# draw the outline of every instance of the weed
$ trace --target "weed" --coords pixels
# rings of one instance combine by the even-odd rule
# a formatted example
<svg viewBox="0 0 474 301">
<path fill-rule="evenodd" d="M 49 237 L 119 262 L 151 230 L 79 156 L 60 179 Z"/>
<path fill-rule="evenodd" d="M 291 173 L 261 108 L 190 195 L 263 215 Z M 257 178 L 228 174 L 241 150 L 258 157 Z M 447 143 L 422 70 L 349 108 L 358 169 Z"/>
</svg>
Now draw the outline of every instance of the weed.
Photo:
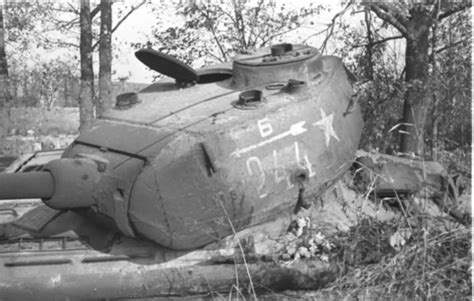
<svg viewBox="0 0 474 301">
<path fill-rule="evenodd" d="M 220 198 L 216 198 L 217 202 L 219 203 L 228 222 L 234 236 L 237 240 L 239 248 L 245 269 L 249 280 L 250 292 L 255 300 L 258 300 L 250 272 L 247 262 L 246 257 L 246 253 L 245 255 L 244 249 L 239 238 L 236 230 L 229 216 L 225 207 Z M 239 289 L 238 278 L 238 274 L 236 271 L 236 276 L 237 286 L 233 286 L 239 294 L 240 295 L 242 295 Z"/>
</svg>

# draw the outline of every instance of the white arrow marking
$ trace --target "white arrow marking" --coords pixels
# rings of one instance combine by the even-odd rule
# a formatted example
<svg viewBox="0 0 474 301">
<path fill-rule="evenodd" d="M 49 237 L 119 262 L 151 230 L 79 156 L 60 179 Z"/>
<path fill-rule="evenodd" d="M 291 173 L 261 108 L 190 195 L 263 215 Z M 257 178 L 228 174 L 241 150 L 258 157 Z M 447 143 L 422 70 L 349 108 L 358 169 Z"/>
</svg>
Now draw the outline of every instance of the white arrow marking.
<svg viewBox="0 0 474 301">
<path fill-rule="evenodd" d="M 236 150 L 229 155 L 232 157 L 240 157 L 242 154 L 258 148 L 286 137 L 290 135 L 295 136 L 297 136 L 307 131 L 307 130 L 304 126 L 306 122 L 306 121 L 302 121 L 292 125 L 289 130 L 281 133 L 261 142 L 254 145 L 249 146 L 245 148 Z"/>
</svg>

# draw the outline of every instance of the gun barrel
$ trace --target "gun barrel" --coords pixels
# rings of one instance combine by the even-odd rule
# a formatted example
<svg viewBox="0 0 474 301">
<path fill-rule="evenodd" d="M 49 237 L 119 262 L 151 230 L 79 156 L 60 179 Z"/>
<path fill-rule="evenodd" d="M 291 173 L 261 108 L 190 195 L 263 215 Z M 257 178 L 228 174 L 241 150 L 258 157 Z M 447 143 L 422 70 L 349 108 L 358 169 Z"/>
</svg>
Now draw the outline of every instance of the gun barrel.
<svg viewBox="0 0 474 301">
<path fill-rule="evenodd" d="M 39 172 L 3 173 L 0 174 L 0 200 L 17 199 L 40 198 L 45 199 L 52 198 L 54 191 L 54 179 L 50 172 L 44 171 Z"/>
</svg>

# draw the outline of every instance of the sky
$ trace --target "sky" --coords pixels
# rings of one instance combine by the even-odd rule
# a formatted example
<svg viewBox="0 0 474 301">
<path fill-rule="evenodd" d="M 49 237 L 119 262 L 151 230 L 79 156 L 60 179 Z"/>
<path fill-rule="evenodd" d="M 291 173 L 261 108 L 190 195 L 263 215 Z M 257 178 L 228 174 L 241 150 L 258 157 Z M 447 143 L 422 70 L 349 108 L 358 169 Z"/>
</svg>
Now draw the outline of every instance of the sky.
<svg viewBox="0 0 474 301">
<path fill-rule="evenodd" d="M 112 35 L 113 47 L 113 80 L 126 79 L 130 82 L 145 83 L 151 83 L 157 74 L 149 69 L 136 59 L 134 52 L 136 51 L 131 44 L 136 43 L 146 44 L 148 40 L 153 40 L 152 29 L 160 26 L 164 29 L 170 25 L 174 25 L 184 22 L 184 18 L 176 17 L 176 6 L 169 4 L 194 0 L 151 0 L 152 4 L 148 2 L 141 6 L 130 15 L 117 29 Z M 297 10 L 303 7 L 322 5 L 326 8 L 318 15 L 311 18 L 312 23 L 303 24 L 299 29 L 291 32 L 282 41 L 294 43 L 306 43 L 314 47 L 320 47 L 324 38 L 324 34 L 312 38 L 305 41 L 306 37 L 310 36 L 327 28 L 335 14 L 342 10 L 343 5 L 340 1 L 318 0 L 301 0 L 297 1 L 275 0 L 277 6 L 285 5 L 287 9 L 293 9 Z M 26 33 L 27 39 L 32 45 L 28 52 L 14 51 L 9 52 L 16 55 L 14 62 L 19 62 L 18 66 L 25 66 L 30 69 L 34 69 L 35 64 L 42 64 L 59 59 L 69 62 L 77 62 L 77 69 L 79 65 L 79 52 L 77 48 L 45 47 L 40 46 L 36 47 L 35 32 Z M 56 25 L 44 25 L 42 20 L 38 20 L 34 31 L 41 35 L 46 32 L 47 36 L 74 44 L 78 44 L 79 31 L 78 26 L 65 30 L 59 30 Z M 116 1 L 113 6 L 113 27 L 119 21 L 124 14 L 130 10 L 131 6 L 136 6 L 143 0 L 128 0 L 126 1 Z M 74 13 L 59 13 L 55 18 L 67 21 L 77 17 Z M 345 22 L 357 22 L 357 16 L 350 16 L 349 11 L 344 14 Z M 77 7 L 77 2 L 72 0 L 62 0 L 66 8 L 70 6 Z M 98 52 L 94 53 L 95 70 L 98 70 Z M 20 46 L 10 42 L 7 46 L 7 54 L 8 50 Z M 95 7 L 101 2 L 98 0 L 91 0 L 91 8 Z M 200 0 L 214 2 L 227 0 Z M 14 63 L 9 65 L 13 69 Z M 251 2 L 258 0 L 247 0 Z"/>
<path fill-rule="evenodd" d="M 121 26 L 114 33 L 114 42 L 121 51 L 120 55 L 114 59 L 113 65 L 116 72 L 114 75 L 115 79 L 127 77 L 129 82 L 136 82 L 147 83 L 152 81 L 154 73 L 148 69 L 135 58 L 134 53 L 135 50 L 130 46 L 130 42 L 137 42 L 139 41 L 146 42 L 151 34 L 151 29 L 157 24 L 156 12 L 153 12 L 150 6 L 144 5 L 132 13 Z M 334 15 L 342 9 L 342 4 L 338 1 L 333 1 L 323 0 L 317 1 L 313 0 L 287 1 L 277 0 L 277 5 L 285 3 L 288 8 L 298 9 L 311 3 L 316 4 L 322 4 L 329 8 L 317 18 L 312 26 L 304 27 L 297 31 L 292 33 L 293 36 L 307 36 L 325 28 L 330 23 Z M 161 20 L 165 25 L 177 21 L 172 7 L 167 10 L 160 10 L 161 16 Z M 322 37 L 317 37 L 312 40 L 308 41 L 310 45 L 319 47 L 318 39 Z"/>
</svg>

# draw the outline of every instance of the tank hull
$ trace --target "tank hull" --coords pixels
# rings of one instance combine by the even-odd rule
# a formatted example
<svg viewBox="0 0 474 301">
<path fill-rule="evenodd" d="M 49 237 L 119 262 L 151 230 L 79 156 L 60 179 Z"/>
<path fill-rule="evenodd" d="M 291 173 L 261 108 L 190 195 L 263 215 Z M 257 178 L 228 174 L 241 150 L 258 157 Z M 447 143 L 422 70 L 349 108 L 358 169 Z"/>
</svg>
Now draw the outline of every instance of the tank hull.
<svg viewBox="0 0 474 301">
<path fill-rule="evenodd" d="M 11 299 L 92 298 L 127 298 L 169 295 L 174 290 L 184 294 L 204 293 L 228 289 L 228 283 L 246 278 L 234 271 L 238 265 L 209 265 L 214 255 L 242 255 L 237 246 L 241 237 L 249 238 L 255 233 L 266 236 L 264 229 L 277 231 L 276 236 L 288 228 L 289 221 L 300 208 L 308 205 L 342 175 L 352 164 L 361 134 L 363 123 L 359 106 L 353 100 L 350 78 L 340 59 L 321 55 L 312 47 L 283 44 L 268 53 L 268 49 L 236 60 L 231 68 L 222 65 L 218 71 L 195 72 L 185 67 L 176 82 L 166 78 L 138 92 L 119 97 L 116 108 L 108 111 L 82 132 L 57 160 L 31 167 L 37 174 L 21 175 L 35 183 L 9 183 L 16 188 L 3 190 L 3 198 L 19 198 L 23 195 L 43 197 L 44 204 L 31 203 L 32 208 L 20 218 L 5 222 L 0 245 L 0 295 Z M 159 71 L 163 66 L 155 62 L 155 51 L 143 50 L 138 57 Z M 173 66 L 182 64 L 158 54 L 158 63 L 165 61 Z M 288 223 L 272 224 L 284 217 Z M 15 178 L 0 175 L 0 188 L 2 180 Z M 200 84 L 185 82 L 189 77 Z M 209 289 L 209 280 L 218 285 Z M 9 171 L 22 171 L 20 165 Z M 29 189 L 22 189 L 22 185 L 30 185 Z M 263 274 L 257 271 L 252 277 Z M 14 214 L 19 207 L 12 207 Z M 242 270 L 253 267 L 246 265 Z"/>
<path fill-rule="evenodd" d="M 80 135 L 71 148 L 65 152 L 64 157 L 105 157 L 110 174 L 105 173 L 99 188 L 115 190 L 120 186 L 122 197 L 118 201 L 112 197 L 113 193 L 95 193 L 98 211 L 116 221 L 118 229 L 129 235 L 146 237 L 161 245 L 175 249 L 190 249 L 202 246 L 232 233 L 232 227 L 237 230 L 268 221 L 285 211 L 293 211 L 303 186 L 306 198 L 317 196 L 344 172 L 352 162 L 359 140 L 363 123 L 360 111 L 357 105 L 350 114 L 344 114 L 351 101 L 352 89 L 340 59 L 333 57 L 318 57 L 314 64 L 323 75 L 318 82 L 311 82 L 292 90 L 270 90 L 264 86 L 256 88 L 263 91 L 264 102 L 256 108 L 244 109 L 233 106 L 242 90 L 234 90 L 231 80 L 186 88 L 180 92 L 183 97 L 177 98 L 170 82 L 165 80 L 149 87 L 139 94 L 140 106 L 122 111 L 111 111 L 96 122 L 91 128 Z"/>
<path fill-rule="evenodd" d="M 46 205 L 58 211 L 70 210 L 100 219 L 106 227 L 110 227 L 127 236 L 147 239 L 165 247 L 178 250 L 196 249 L 248 227 L 269 221 L 284 213 L 295 212 L 310 205 L 313 199 L 330 186 L 352 163 L 359 141 L 363 124 L 359 107 L 352 97 L 351 77 L 339 58 L 320 55 L 317 49 L 302 45 L 281 44 L 236 58 L 231 69 L 221 67 L 215 71 L 197 72 L 176 60 L 154 50 L 146 49 L 137 52 L 137 57 L 156 70 L 175 76 L 176 81 L 164 79 L 136 93 L 118 95 L 116 107 L 105 112 L 79 135 L 58 160 L 51 161 L 34 173 L 11 176 L 0 174 L 0 185 L 8 185 L 8 189 L 0 189 L 0 199 L 16 199 L 40 196 Z M 51 212 L 42 216 L 45 225 L 58 212 Z M 33 221 L 31 227 L 40 229 L 43 225 Z M 182 71 L 169 70 L 173 66 Z"/>
</svg>

